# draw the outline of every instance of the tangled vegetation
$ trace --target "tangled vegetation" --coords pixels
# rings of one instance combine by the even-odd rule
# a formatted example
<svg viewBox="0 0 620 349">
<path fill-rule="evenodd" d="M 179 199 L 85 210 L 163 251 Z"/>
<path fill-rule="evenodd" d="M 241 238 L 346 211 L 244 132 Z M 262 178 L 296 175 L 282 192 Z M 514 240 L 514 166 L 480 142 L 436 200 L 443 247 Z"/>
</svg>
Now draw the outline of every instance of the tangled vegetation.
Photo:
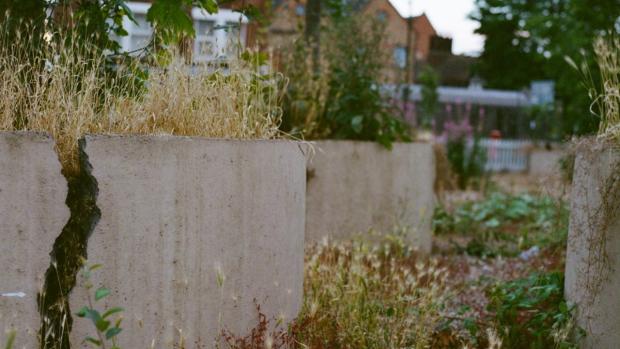
<svg viewBox="0 0 620 349">
<path fill-rule="evenodd" d="M 494 314 L 494 321 L 498 327 L 504 329 L 499 333 L 505 348 L 530 348 L 534 349 L 557 348 L 567 349 L 572 348 L 578 348 L 576 342 L 583 334 L 583 330 L 575 328 L 572 316 L 573 309 L 569 307 L 564 299 L 564 278 L 562 272 L 550 272 L 548 273 L 534 273 L 525 278 L 499 283 L 488 290 L 489 300 L 488 310 Z"/>
<path fill-rule="evenodd" d="M 379 87 L 385 68 L 385 54 L 382 49 L 384 28 L 378 20 L 350 13 L 350 9 L 340 8 L 330 16 L 322 34 L 320 51 L 321 55 L 318 62 L 313 61 L 312 49 L 302 37 L 297 40 L 284 58 L 284 71 L 290 81 L 284 100 L 284 115 L 282 127 L 285 132 L 304 139 L 346 139 L 375 141 L 389 148 L 394 141 L 410 141 L 409 128 L 400 116 L 400 112 L 383 97 Z"/>
<path fill-rule="evenodd" d="M 296 324 L 295 338 L 303 347 L 316 348 L 425 348 L 430 346 L 435 327 L 439 325 L 441 308 L 449 294 L 445 281 L 447 274 L 435 261 L 426 261 L 419 258 L 412 248 L 393 236 L 377 246 L 360 240 L 344 243 L 326 243 L 317 245 L 307 253 L 306 259 L 303 308 Z"/>
</svg>

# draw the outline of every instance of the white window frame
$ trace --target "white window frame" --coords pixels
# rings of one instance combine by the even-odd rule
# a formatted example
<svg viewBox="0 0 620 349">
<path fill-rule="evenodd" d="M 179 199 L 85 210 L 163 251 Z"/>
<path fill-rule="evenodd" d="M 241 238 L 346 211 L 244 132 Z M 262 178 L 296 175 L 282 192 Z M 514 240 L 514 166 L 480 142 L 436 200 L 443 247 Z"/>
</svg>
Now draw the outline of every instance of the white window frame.
<svg viewBox="0 0 620 349">
<path fill-rule="evenodd" d="M 212 60 L 225 55 L 228 42 L 227 32 L 223 29 L 213 30 L 213 35 L 205 35 L 201 33 L 197 33 L 194 43 L 194 61 L 201 62 Z M 246 41 L 248 18 L 241 13 L 233 11 L 229 9 L 219 9 L 217 13 L 213 14 L 209 14 L 205 10 L 198 8 L 193 8 L 191 13 L 194 23 L 194 27 L 198 28 L 197 21 L 208 21 L 213 23 L 214 27 L 224 27 L 231 23 L 240 23 L 240 44 L 245 47 Z M 199 51 L 200 44 L 204 42 L 211 42 L 214 51 L 211 55 Z"/>
<path fill-rule="evenodd" d="M 131 47 L 131 38 L 132 34 L 147 35 L 152 36 L 153 32 L 152 27 L 146 28 L 142 28 L 138 26 L 133 22 L 126 16 L 123 19 L 123 26 L 129 35 L 120 37 L 120 44 L 123 51 L 128 52 L 142 48 L 140 47 Z M 127 6 L 134 14 L 145 15 L 152 4 L 148 3 L 138 2 L 127 2 Z"/>
</svg>

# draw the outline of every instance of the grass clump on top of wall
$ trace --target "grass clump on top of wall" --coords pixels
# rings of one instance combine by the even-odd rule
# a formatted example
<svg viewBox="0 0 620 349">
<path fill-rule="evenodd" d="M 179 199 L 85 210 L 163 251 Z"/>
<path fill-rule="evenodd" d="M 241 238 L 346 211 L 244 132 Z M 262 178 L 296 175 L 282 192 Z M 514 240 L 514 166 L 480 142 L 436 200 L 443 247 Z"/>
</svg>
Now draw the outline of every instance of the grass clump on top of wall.
<svg viewBox="0 0 620 349">
<path fill-rule="evenodd" d="M 591 70 L 585 63 L 578 67 L 576 63 L 569 58 L 566 59 L 574 68 L 580 71 L 583 76 L 588 93 L 591 100 L 590 111 L 600 119 L 598 133 L 599 138 L 616 142 L 620 142 L 620 37 L 611 35 L 597 38 L 594 43 L 594 51 L 598 68 L 598 74 L 593 75 Z"/>
<path fill-rule="evenodd" d="M 599 111 L 601 120 L 599 127 L 599 136 L 620 142 L 620 39 L 619 37 L 605 39 L 601 38 L 597 39 L 594 46 L 598 65 L 601 73 L 602 87 L 600 92 L 593 101 Z"/>
<path fill-rule="evenodd" d="M 31 46 L 33 41 L 26 34 L 14 40 L 0 33 L 0 130 L 9 131 L 23 130 L 48 132 L 55 138 L 59 157 L 67 174 L 77 173 L 79 169 L 77 147 L 78 141 L 83 135 L 91 133 L 126 134 L 170 134 L 174 135 L 245 139 L 265 139 L 277 137 L 281 117 L 280 100 L 285 81 L 282 75 L 271 71 L 265 58 L 253 53 L 239 54 L 218 65 L 196 64 L 185 64 L 186 60 L 174 53 L 147 66 L 141 63 L 124 64 L 119 62 L 112 66 L 101 51 L 87 42 L 72 42 L 69 35 L 63 37 L 50 33 L 47 40 L 34 50 Z"/>
</svg>

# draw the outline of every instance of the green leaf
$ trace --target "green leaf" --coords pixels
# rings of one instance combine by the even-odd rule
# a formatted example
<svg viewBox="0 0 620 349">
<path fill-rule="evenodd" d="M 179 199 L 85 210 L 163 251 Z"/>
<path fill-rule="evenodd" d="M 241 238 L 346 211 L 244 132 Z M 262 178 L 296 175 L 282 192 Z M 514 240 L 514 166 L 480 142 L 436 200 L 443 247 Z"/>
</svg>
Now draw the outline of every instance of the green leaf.
<svg viewBox="0 0 620 349">
<path fill-rule="evenodd" d="M 351 119 L 351 126 L 354 132 L 359 134 L 360 133 L 362 132 L 363 128 L 363 116 L 359 115 L 355 116 Z"/>
<path fill-rule="evenodd" d="M 104 319 L 116 313 L 118 313 L 123 311 L 125 310 L 121 307 L 115 307 L 110 309 L 109 309 L 102 314 L 102 318 L 104 318 Z"/>
<path fill-rule="evenodd" d="M 92 309 L 85 307 L 78 312 L 78 316 L 83 317 L 90 319 L 98 330 L 103 331 L 109 326 L 109 322 L 104 320 L 101 316 L 99 312 L 93 309 Z"/>
<path fill-rule="evenodd" d="M 110 290 L 106 288 L 102 287 L 98 289 L 97 289 L 95 293 L 95 300 L 98 301 L 110 294 Z"/>
<path fill-rule="evenodd" d="M 180 0 L 154 0 L 152 5 L 147 12 L 147 20 L 152 23 L 165 42 L 169 43 L 180 38 L 182 35 L 195 36 L 195 32 L 192 20 L 185 9 L 184 2 Z"/>
<path fill-rule="evenodd" d="M 496 228 L 500 226 L 501 225 L 500 221 L 496 218 L 491 218 L 493 219 L 490 219 L 485 222 L 485 226 L 489 228 Z"/>
<path fill-rule="evenodd" d="M 97 270 L 98 269 L 104 266 L 102 265 L 104 264 L 94 264 L 89 267 L 88 268 L 89 271 Z"/>
<path fill-rule="evenodd" d="M 101 341 L 92 337 L 86 337 L 85 340 L 87 342 L 89 342 L 96 345 L 97 346 L 101 346 Z"/>
<path fill-rule="evenodd" d="M 77 315 L 79 317 L 86 317 L 86 316 L 89 312 L 90 309 L 88 307 L 84 306 L 74 315 Z"/>
<path fill-rule="evenodd" d="M 106 334 L 106 339 L 108 339 L 108 340 L 114 337 L 119 334 L 122 330 L 123 329 L 116 327 L 114 327 L 107 330 L 105 336 Z"/>
<path fill-rule="evenodd" d="M 199 0 L 195 2 L 195 5 L 204 9 L 210 14 L 217 13 L 218 11 L 218 5 L 216 1 L 214 0 Z"/>
<path fill-rule="evenodd" d="M 110 322 L 101 318 L 95 323 L 95 325 L 98 330 L 102 332 L 107 330 L 109 328 L 110 324 Z"/>
</svg>

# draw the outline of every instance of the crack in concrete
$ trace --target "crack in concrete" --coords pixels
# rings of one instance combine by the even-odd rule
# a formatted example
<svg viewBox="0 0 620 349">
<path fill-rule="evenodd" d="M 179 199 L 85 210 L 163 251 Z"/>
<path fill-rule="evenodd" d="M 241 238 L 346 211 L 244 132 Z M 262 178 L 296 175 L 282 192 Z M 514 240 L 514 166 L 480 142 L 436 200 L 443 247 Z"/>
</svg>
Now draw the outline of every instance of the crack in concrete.
<svg viewBox="0 0 620 349">
<path fill-rule="evenodd" d="M 85 142 L 82 138 L 78 147 L 80 168 L 78 174 L 68 174 L 64 168 L 63 173 L 68 183 L 68 193 L 65 203 L 70 209 L 70 218 L 57 238 L 50 254 L 51 260 L 50 266 L 46 272 L 43 290 L 38 296 L 38 305 L 41 316 L 41 327 L 39 332 L 40 346 L 44 349 L 70 349 L 69 336 L 73 321 L 69 304 L 69 295 L 76 283 L 77 274 L 82 266 L 82 262 L 87 256 L 87 242 L 101 216 L 100 211 L 96 204 L 98 192 L 98 183 L 91 173 L 92 167 L 84 150 Z"/>
</svg>

